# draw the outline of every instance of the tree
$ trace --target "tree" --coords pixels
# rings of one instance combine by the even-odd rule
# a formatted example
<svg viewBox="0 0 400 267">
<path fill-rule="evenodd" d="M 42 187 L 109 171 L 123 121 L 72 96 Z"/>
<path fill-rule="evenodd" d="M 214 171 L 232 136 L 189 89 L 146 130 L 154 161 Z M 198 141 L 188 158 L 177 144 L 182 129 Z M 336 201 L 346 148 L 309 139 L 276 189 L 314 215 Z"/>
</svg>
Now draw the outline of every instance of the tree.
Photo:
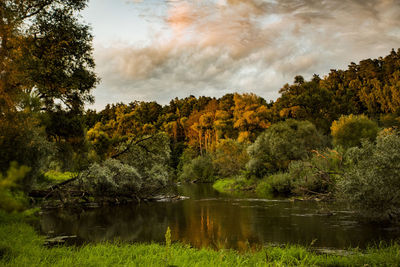
<svg viewBox="0 0 400 267">
<path fill-rule="evenodd" d="M 133 143 L 134 139 L 120 145 L 118 153 L 100 163 L 93 163 L 83 174 L 79 179 L 85 189 L 99 196 L 114 196 L 119 195 L 143 197 L 149 196 L 154 191 L 165 186 L 171 173 L 169 165 L 170 155 L 169 138 L 164 134 L 161 133 L 149 136 L 145 136 Z"/>
<path fill-rule="evenodd" d="M 351 147 L 360 146 L 362 139 L 367 139 L 374 142 L 378 132 L 378 125 L 374 121 L 370 120 L 367 116 L 363 115 L 349 115 L 347 116 L 342 116 L 339 120 L 332 123 L 331 130 L 334 145 L 341 146 L 346 149 Z"/>
<path fill-rule="evenodd" d="M 179 176 L 179 179 L 183 181 L 204 182 L 209 182 L 214 180 L 214 170 L 211 156 L 209 154 L 205 154 L 197 157 L 193 159 L 188 163 L 182 166 L 182 171 Z"/>
<path fill-rule="evenodd" d="M 387 221 L 400 222 L 400 200 L 399 196 L 400 186 L 400 137 L 398 133 L 389 131 L 384 131 L 377 137 L 376 144 L 365 140 L 360 147 L 353 147 L 347 153 L 345 159 L 348 165 L 348 169 L 340 183 L 340 187 L 343 198 L 359 211 L 361 216 L 378 221 Z"/>
<path fill-rule="evenodd" d="M 250 142 L 254 141 L 258 134 L 267 128 L 271 125 L 270 120 L 271 120 L 272 112 L 268 108 L 264 99 L 254 94 L 235 94 L 234 97 L 235 106 L 234 107 L 234 127 L 239 131 L 238 138 L 238 142 Z"/>
<path fill-rule="evenodd" d="M 89 31 L 89 27 L 80 23 L 76 15 L 80 11 L 86 6 L 87 0 L 5 0 L 0 2 L 0 146 L 1 156 L 0 171 L 4 172 L 12 160 L 33 168 L 28 176 L 34 176 L 40 167 L 43 159 L 48 157 L 47 142 L 43 127 L 44 112 L 53 117 L 62 110 L 71 114 L 78 114 L 82 112 L 84 103 L 93 101 L 90 91 L 98 81 L 94 70 L 94 62 L 92 54 L 92 36 Z M 48 129 L 55 129 L 54 125 L 45 124 Z M 58 122 L 60 118 L 46 121 L 48 122 Z"/>
<path fill-rule="evenodd" d="M 253 144 L 249 146 L 248 151 L 250 158 L 247 167 L 251 174 L 261 177 L 267 174 L 286 169 L 291 161 L 304 159 L 310 154 L 312 150 L 319 148 L 323 143 L 322 138 L 313 124 L 307 121 L 297 121 L 289 118 L 288 120 L 274 124 L 259 136 Z"/>
<path fill-rule="evenodd" d="M 86 6 L 87 0 L 5 0 L 0 3 L 0 52 L 0 71 L 1 75 L 0 90 L 0 115 L 7 111 L 16 111 L 17 105 L 23 95 L 35 91 L 46 109 L 51 110 L 58 100 L 71 110 L 81 110 L 84 103 L 94 101 L 90 92 L 98 80 L 93 71 L 94 65 L 91 42 L 92 36 L 89 31 L 89 27 L 80 23 L 76 17 L 76 13 L 80 11 Z"/>
<path fill-rule="evenodd" d="M 321 79 L 316 75 L 314 75 L 313 80 L 305 82 L 302 76 L 295 76 L 295 83 L 291 85 L 286 84 L 281 90 L 280 88 L 281 97 L 277 99 L 274 105 L 275 112 L 278 113 L 281 118 L 292 118 L 300 120 L 307 120 L 313 123 L 319 129 L 323 130 L 324 132 L 328 132 L 332 120 L 335 119 L 335 115 L 332 111 L 332 98 L 333 94 L 325 88 L 320 86 Z"/>
<path fill-rule="evenodd" d="M 22 165 L 29 166 L 32 170 L 24 176 L 24 178 L 16 181 L 24 186 L 21 187 L 24 191 L 28 191 L 42 167 L 45 166 L 49 159 L 49 156 L 54 153 L 54 147 L 52 143 L 48 141 L 44 129 L 40 126 L 40 122 L 37 116 L 28 110 L 14 113 L 8 113 L 6 120 L 0 120 L 0 173 L 5 173 L 8 169 L 11 162 L 15 161 Z"/>
<path fill-rule="evenodd" d="M 214 168 L 217 172 L 219 177 L 228 177 L 236 175 L 240 173 L 240 171 L 245 169 L 245 166 L 248 160 L 248 155 L 246 149 L 246 145 L 231 139 L 223 139 L 217 144 L 215 152 L 212 153 L 212 156 Z"/>
</svg>

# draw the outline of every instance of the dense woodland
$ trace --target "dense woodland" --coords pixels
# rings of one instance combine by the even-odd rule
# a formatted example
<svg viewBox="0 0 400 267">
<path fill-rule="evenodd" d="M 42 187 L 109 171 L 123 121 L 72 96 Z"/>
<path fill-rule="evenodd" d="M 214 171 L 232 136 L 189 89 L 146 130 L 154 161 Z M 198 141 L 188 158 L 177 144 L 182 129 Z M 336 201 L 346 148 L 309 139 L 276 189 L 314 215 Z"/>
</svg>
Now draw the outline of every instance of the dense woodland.
<svg viewBox="0 0 400 267">
<path fill-rule="evenodd" d="M 78 20 L 77 15 L 87 4 L 84 0 L 2 1 L 0 5 L 0 202 L 1 209 L 20 210 L 28 205 L 27 195 L 46 179 L 46 171 L 74 172 L 67 184 L 75 190 L 87 192 L 88 196 L 129 196 L 139 199 L 147 197 L 173 181 L 217 182 L 215 186 L 225 191 L 246 190 L 262 195 L 277 194 L 347 199 L 374 219 L 397 221 L 400 217 L 398 191 L 400 187 L 400 138 L 398 130 L 400 123 L 400 50 L 393 50 L 386 56 L 350 64 L 346 70 L 333 70 L 324 77 L 315 75 L 308 81 L 301 76 L 296 76 L 293 83 L 284 85 L 280 90 L 280 98 L 270 102 L 254 94 L 227 94 L 220 98 L 189 96 L 183 99 L 174 98 L 168 105 L 132 100 L 122 103 L 108 105 L 101 111 L 85 110 L 85 105 L 94 101 L 91 94 L 99 80 L 94 71 L 95 65 L 92 53 L 92 37 L 89 27 Z M 58 185 L 57 190 L 71 190 Z"/>
</svg>

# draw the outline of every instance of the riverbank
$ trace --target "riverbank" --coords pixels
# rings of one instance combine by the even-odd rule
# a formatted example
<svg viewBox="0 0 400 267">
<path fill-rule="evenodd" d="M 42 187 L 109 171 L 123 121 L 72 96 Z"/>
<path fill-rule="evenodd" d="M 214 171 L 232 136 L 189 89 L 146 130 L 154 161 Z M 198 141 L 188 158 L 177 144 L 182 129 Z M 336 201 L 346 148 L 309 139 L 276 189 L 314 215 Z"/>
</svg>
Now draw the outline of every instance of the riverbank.
<svg viewBox="0 0 400 267">
<path fill-rule="evenodd" d="M 246 179 L 241 177 L 239 178 L 229 178 L 219 179 L 214 182 L 213 188 L 219 192 L 230 195 L 241 195 L 250 196 L 269 199 L 274 197 L 274 192 L 270 185 L 263 182 L 263 180 L 258 181 L 254 179 Z"/>
<path fill-rule="evenodd" d="M 268 179 L 247 179 L 240 177 L 238 178 L 229 178 L 219 179 L 214 182 L 213 188 L 219 192 L 224 194 L 236 196 L 242 196 L 263 198 L 270 199 L 278 197 L 283 198 L 289 199 L 304 200 L 314 200 L 318 201 L 322 200 L 327 201 L 331 201 L 335 199 L 331 193 L 321 193 L 310 191 L 305 194 L 300 195 L 292 194 L 290 191 L 290 187 L 288 181 L 284 179 Z"/>
<path fill-rule="evenodd" d="M 0 266 L 7 266 L 143 266 L 255 266 L 363 266 L 367 264 L 371 266 L 398 266 L 400 262 L 400 245 L 396 244 L 370 248 L 364 251 L 355 249 L 349 250 L 346 256 L 320 254 L 305 247 L 293 245 L 284 247 L 269 247 L 240 253 L 233 250 L 222 250 L 216 251 L 209 249 L 195 249 L 185 245 L 176 243 L 169 246 L 157 244 L 142 244 L 110 243 L 88 244 L 80 247 L 70 246 L 58 246 L 49 248 L 44 245 L 45 237 L 38 235 L 32 226 L 27 223 L 25 217 L 0 214 Z"/>
</svg>

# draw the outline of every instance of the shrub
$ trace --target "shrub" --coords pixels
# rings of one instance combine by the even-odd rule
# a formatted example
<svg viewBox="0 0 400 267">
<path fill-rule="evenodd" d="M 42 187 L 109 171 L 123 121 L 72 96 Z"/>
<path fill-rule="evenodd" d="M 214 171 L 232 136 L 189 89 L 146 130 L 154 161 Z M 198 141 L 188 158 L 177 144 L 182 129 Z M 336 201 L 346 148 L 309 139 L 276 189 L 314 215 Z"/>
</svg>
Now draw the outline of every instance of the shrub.
<svg viewBox="0 0 400 267">
<path fill-rule="evenodd" d="M 131 196 L 133 194 L 139 195 L 139 197 L 149 194 L 157 188 L 165 186 L 170 175 L 170 169 L 168 165 L 170 157 L 169 138 L 164 134 L 157 134 L 153 136 L 143 137 L 142 141 L 136 145 L 125 147 L 129 144 L 125 144 L 120 147 L 120 151 L 125 151 L 117 159 L 108 159 L 101 163 L 93 163 L 81 176 L 81 180 L 82 186 L 96 195 L 104 196 L 111 195 L 123 195 L 127 194 Z"/>
<path fill-rule="evenodd" d="M 305 158 L 312 152 L 310 151 L 321 146 L 323 141 L 320 135 L 313 124 L 307 121 L 298 121 L 290 119 L 285 121 L 274 124 L 258 137 L 254 143 L 248 148 L 250 159 L 247 165 L 247 168 L 250 172 L 258 177 L 262 177 L 269 173 L 272 173 L 281 170 L 286 170 L 290 162 L 294 160 L 300 160 Z"/>
<path fill-rule="evenodd" d="M 285 194 L 287 195 L 291 193 L 292 189 L 292 181 L 293 179 L 290 174 L 286 172 L 287 173 L 277 173 L 268 177 L 267 176 L 267 181 L 271 188 L 272 192 L 280 194 Z"/>
<path fill-rule="evenodd" d="M 190 164 L 192 160 L 200 155 L 198 150 L 192 147 L 185 148 L 182 154 L 179 159 L 179 163 L 177 167 L 177 171 L 178 179 L 181 174 L 184 166 Z"/>
<path fill-rule="evenodd" d="M 47 140 L 46 134 L 44 130 L 40 125 L 40 121 L 35 114 L 27 112 L 16 112 L 18 113 L 8 114 L 5 119 L 1 116 L 0 123 L 0 172 L 5 173 L 9 167 L 10 162 L 16 161 L 20 164 L 31 168 L 31 171 L 25 175 L 23 179 L 19 180 L 18 183 L 25 192 L 29 192 L 44 166 L 46 166 L 49 160 L 55 151 L 54 144 Z"/>
<path fill-rule="evenodd" d="M 238 175 L 241 171 L 245 169 L 245 166 L 248 160 L 248 155 L 246 149 L 245 143 L 240 143 L 234 140 L 230 139 L 224 139 L 217 144 L 215 152 L 212 154 L 213 164 L 216 171 L 219 177 L 228 177 Z"/>
<path fill-rule="evenodd" d="M 106 159 L 101 165 L 97 163 L 92 164 L 89 168 L 83 175 L 83 185 L 85 189 L 91 192 L 95 195 L 111 195 L 130 194 L 137 193 L 142 187 L 142 178 L 136 169 L 115 159 Z"/>
<path fill-rule="evenodd" d="M 17 210 L 23 210 L 26 204 L 26 200 L 25 196 L 18 186 L 18 182 L 24 179 L 24 177 L 28 174 L 31 169 L 25 166 L 18 166 L 17 162 L 11 162 L 9 169 L 7 171 L 6 175 L 2 175 L 0 172 L 0 209 L 9 212 Z"/>
<path fill-rule="evenodd" d="M 293 180 L 292 187 L 292 192 L 298 195 L 331 194 L 335 192 L 337 181 L 343 171 L 342 154 L 335 150 L 327 150 L 322 152 L 315 151 L 312 157 L 308 160 L 292 162 L 289 167 L 289 173 Z"/>
<path fill-rule="evenodd" d="M 360 146 L 362 139 L 367 139 L 370 141 L 374 141 L 377 135 L 378 131 L 378 125 L 374 121 L 370 120 L 367 116 L 363 115 L 349 115 L 347 116 L 342 116 L 339 120 L 332 123 L 331 130 L 334 145 L 343 147 L 347 149 L 351 147 Z"/>
<path fill-rule="evenodd" d="M 346 154 L 346 162 L 348 166 L 348 170 L 339 184 L 343 198 L 359 210 L 361 215 L 375 221 L 391 221 L 400 222 L 400 199 L 399 195 L 400 189 L 400 137 L 398 133 L 388 132 L 379 135 L 375 144 L 365 140 L 360 148 L 355 147 L 349 150 Z"/>
<path fill-rule="evenodd" d="M 258 197 L 264 197 L 268 198 L 272 196 L 273 192 L 273 189 L 270 184 L 269 181 L 265 180 L 260 180 L 256 187 L 256 193 Z"/>
<path fill-rule="evenodd" d="M 196 157 L 187 164 L 183 165 L 182 171 L 179 177 L 180 180 L 187 181 L 211 182 L 214 178 L 214 170 L 212 160 L 210 155 L 206 154 L 205 155 Z"/>
</svg>

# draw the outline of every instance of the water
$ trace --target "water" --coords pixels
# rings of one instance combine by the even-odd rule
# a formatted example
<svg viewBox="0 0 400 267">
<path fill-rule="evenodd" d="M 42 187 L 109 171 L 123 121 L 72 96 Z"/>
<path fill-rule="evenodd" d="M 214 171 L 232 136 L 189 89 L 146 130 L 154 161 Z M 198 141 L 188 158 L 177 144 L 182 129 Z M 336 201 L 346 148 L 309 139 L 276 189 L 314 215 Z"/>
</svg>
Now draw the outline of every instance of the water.
<svg viewBox="0 0 400 267">
<path fill-rule="evenodd" d="M 400 236 L 400 228 L 387 228 L 382 225 L 362 223 L 356 219 L 354 214 L 337 204 L 320 203 L 311 201 L 303 201 L 273 200 L 230 197 L 219 193 L 213 189 L 211 185 L 186 185 L 178 186 L 176 190 L 181 195 L 190 197 L 190 199 L 174 202 L 157 202 L 107 207 L 79 211 L 65 209 L 45 212 L 41 219 L 41 228 L 42 232 L 51 236 L 58 235 L 76 235 L 81 243 L 108 241 L 118 240 L 128 242 L 164 242 L 164 237 L 167 227 L 171 228 L 172 239 L 198 247 L 246 249 L 266 245 L 298 244 L 309 245 L 313 242 L 315 247 L 326 247 L 339 249 L 357 246 L 363 248 L 370 244 L 376 244 L 382 241 L 398 240 Z"/>
</svg>

